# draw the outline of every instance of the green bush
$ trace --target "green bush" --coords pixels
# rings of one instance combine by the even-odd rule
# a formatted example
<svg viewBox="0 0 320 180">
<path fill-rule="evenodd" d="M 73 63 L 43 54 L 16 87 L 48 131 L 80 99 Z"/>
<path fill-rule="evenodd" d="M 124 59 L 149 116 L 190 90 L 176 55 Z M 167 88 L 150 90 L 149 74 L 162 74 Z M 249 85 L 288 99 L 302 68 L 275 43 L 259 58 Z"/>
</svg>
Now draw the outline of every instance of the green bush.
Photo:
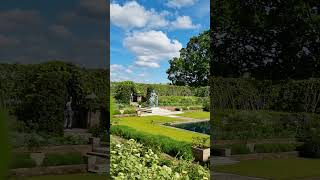
<svg viewBox="0 0 320 180">
<path fill-rule="evenodd" d="M 165 136 L 153 135 L 146 133 L 141 132 L 129 127 L 120 125 L 116 125 L 111 127 L 111 134 L 117 135 L 122 137 L 126 139 L 134 139 L 142 143 L 147 146 L 151 147 L 155 149 L 159 149 L 163 152 L 176 157 L 181 157 L 185 159 L 192 159 L 193 155 L 190 143 L 183 142 L 174 140 L 170 138 Z"/>
<path fill-rule="evenodd" d="M 251 153 L 250 150 L 246 145 L 247 144 L 234 144 L 228 147 L 231 148 L 231 153 L 232 155 L 241 154 L 249 154 Z"/>
<path fill-rule="evenodd" d="M 273 144 L 256 144 L 255 147 L 254 151 L 258 153 L 267 153 L 282 152 L 286 152 L 295 151 L 297 148 L 297 144 L 292 143 L 288 144 L 275 144 L 271 143 Z"/>
<path fill-rule="evenodd" d="M 50 153 L 46 154 L 46 155 L 43 162 L 43 166 L 53 166 L 66 165 L 70 165 L 85 164 L 85 160 L 81 153 L 79 152 L 70 152 L 68 153 Z"/>
<path fill-rule="evenodd" d="M 10 169 L 25 168 L 29 168 L 36 167 L 36 164 L 34 160 L 32 160 L 29 153 L 15 153 L 12 159 L 11 160 L 10 165 Z"/>
<path fill-rule="evenodd" d="M 124 114 L 136 114 L 136 109 L 134 108 L 129 108 L 131 109 L 126 109 L 124 110 Z"/>
<path fill-rule="evenodd" d="M 120 115 L 121 114 L 120 110 L 114 110 L 113 115 Z"/>
<path fill-rule="evenodd" d="M 117 101 L 117 102 L 125 104 L 129 104 L 130 102 L 131 94 L 136 93 L 137 89 L 136 90 L 136 85 L 131 81 L 123 81 L 125 82 L 118 83 L 114 91 L 114 97 Z"/>
</svg>

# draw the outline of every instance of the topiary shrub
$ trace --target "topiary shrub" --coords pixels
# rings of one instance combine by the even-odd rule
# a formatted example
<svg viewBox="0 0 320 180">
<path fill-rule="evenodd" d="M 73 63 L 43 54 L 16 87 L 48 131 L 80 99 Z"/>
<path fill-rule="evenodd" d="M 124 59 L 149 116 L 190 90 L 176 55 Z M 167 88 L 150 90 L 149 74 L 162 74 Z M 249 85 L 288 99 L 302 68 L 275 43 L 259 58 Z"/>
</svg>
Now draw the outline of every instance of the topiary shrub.
<svg viewBox="0 0 320 180">
<path fill-rule="evenodd" d="M 135 84 L 131 81 L 124 81 L 122 82 L 117 84 L 115 89 L 114 96 L 118 103 L 129 104 L 130 102 L 131 94 L 136 93 L 136 88 Z"/>
</svg>

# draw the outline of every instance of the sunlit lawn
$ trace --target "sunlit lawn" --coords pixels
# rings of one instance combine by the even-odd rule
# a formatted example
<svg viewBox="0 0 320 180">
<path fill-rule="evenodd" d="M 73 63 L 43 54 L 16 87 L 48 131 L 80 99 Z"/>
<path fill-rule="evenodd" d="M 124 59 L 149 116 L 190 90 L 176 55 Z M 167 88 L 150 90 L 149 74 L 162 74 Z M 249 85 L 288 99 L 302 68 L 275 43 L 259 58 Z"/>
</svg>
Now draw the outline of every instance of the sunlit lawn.
<svg viewBox="0 0 320 180">
<path fill-rule="evenodd" d="M 40 176 L 30 177 L 12 178 L 12 180 L 89 180 L 87 179 L 94 180 L 105 180 L 109 179 L 106 174 L 101 175 L 88 173 L 86 174 L 79 174 L 61 175 L 54 175 Z"/>
<path fill-rule="evenodd" d="M 288 159 L 284 159 L 264 160 L 252 160 L 242 161 L 236 164 L 228 165 L 217 166 L 213 171 L 220 172 L 232 173 L 234 174 L 264 178 L 278 180 L 292 180 L 304 178 L 320 177 L 320 159 L 293 158 Z"/>
<path fill-rule="evenodd" d="M 189 117 L 189 118 L 200 119 L 209 119 L 210 117 L 210 112 L 198 111 L 200 112 L 186 112 L 182 114 L 178 114 L 178 116 Z"/>
<path fill-rule="evenodd" d="M 203 134 L 185 130 L 169 127 L 160 124 L 171 122 L 183 121 L 183 120 L 175 118 L 166 117 L 158 116 L 147 116 L 145 117 L 129 117 L 119 118 L 119 125 L 123 125 L 128 126 L 140 131 L 156 135 L 161 135 L 170 137 L 176 140 L 181 141 L 192 142 L 192 137 L 210 137 L 207 135 Z"/>
</svg>

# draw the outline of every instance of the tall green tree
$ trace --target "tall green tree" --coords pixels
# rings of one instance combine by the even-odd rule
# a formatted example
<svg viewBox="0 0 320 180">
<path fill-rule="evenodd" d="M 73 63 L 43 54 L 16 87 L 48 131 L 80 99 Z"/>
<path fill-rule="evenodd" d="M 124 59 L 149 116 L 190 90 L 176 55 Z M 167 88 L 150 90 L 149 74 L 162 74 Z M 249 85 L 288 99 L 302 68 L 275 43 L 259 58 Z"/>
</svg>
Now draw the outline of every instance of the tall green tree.
<svg viewBox="0 0 320 180">
<path fill-rule="evenodd" d="M 319 6 L 318 1 L 305 1 L 301 0 L 275 1 L 270 0 L 264 1 L 249 1 L 243 0 L 239 1 L 233 0 L 225 0 L 221 1 L 215 1 L 215 8 L 211 16 L 213 24 L 212 43 L 212 56 L 211 72 L 213 76 L 235 77 L 250 76 L 259 79 L 271 79 L 275 80 L 284 79 L 303 79 L 311 77 L 320 77 L 320 36 L 319 29 L 320 25 Z"/>
<path fill-rule="evenodd" d="M 210 38 L 209 31 L 205 31 L 196 37 L 192 37 L 185 48 L 180 49 L 180 58 L 175 57 L 169 61 L 170 66 L 168 70 L 167 69 L 168 78 L 174 85 L 178 85 L 201 86 L 208 86 L 209 70 L 209 58 Z"/>
</svg>

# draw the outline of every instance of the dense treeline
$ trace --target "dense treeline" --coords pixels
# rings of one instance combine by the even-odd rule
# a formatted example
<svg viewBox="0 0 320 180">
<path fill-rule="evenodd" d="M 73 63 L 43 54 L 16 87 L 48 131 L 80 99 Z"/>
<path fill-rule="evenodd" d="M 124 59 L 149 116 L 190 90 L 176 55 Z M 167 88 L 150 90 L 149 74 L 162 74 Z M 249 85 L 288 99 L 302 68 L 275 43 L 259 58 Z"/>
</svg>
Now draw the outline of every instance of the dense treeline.
<svg viewBox="0 0 320 180">
<path fill-rule="evenodd" d="M 73 97 L 73 103 L 74 109 L 85 108 L 94 108 L 105 107 L 108 103 L 108 98 L 109 82 L 107 70 L 93 69 L 86 69 L 78 67 L 72 64 L 56 61 L 46 63 L 29 65 L 11 64 L 0 64 L 0 105 L 6 107 L 30 128 L 36 131 L 44 131 L 56 134 L 61 134 L 63 130 L 64 112 L 64 107 L 69 97 Z M 93 93 L 99 98 L 95 100 L 87 100 L 86 96 L 92 93 Z"/>
</svg>

